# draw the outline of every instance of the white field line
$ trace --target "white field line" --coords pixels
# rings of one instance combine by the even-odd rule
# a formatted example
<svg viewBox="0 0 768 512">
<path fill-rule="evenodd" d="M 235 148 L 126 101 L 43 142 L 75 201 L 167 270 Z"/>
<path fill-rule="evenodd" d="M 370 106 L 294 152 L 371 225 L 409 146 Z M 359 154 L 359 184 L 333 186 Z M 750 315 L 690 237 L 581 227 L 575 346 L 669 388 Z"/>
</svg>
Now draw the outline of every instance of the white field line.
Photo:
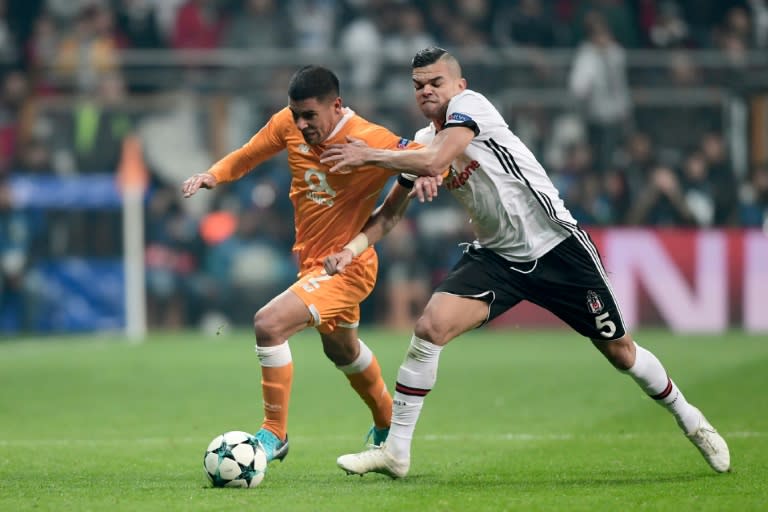
<svg viewBox="0 0 768 512">
<path fill-rule="evenodd" d="M 485 435 L 477 434 L 455 435 L 431 435 L 415 436 L 415 441 L 442 442 L 471 441 L 516 442 L 573 441 L 594 440 L 610 442 L 630 439 L 656 437 L 658 433 L 646 433 L 604 434 L 545 434 L 515 433 L 491 434 Z M 131 439 L 122 438 L 118 439 L 50 439 L 45 438 L 31 439 L 0 439 L 0 447 L 26 446 L 31 445 L 56 446 L 81 445 L 112 446 L 122 444 L 155 445 L 196 443 L 200 441 L 199 437 L 148 437 Z M 294 436 L 290 437 L 300 442 L 313 442 L 342 441 L 349 440 L 350 436 Z M 723 432 L 725 439 L 764 437 L 768 436 L 768 432 L 735 431 L 737 432 Z"/>
</svg>

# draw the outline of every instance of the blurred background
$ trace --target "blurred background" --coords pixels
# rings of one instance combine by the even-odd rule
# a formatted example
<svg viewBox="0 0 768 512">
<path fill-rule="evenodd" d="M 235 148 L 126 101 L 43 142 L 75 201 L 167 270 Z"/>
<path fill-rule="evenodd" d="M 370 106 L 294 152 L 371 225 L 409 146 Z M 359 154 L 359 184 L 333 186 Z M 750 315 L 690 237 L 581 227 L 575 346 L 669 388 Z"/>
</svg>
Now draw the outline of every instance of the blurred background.
<svg viewBox="0 0 768 512">
<path fill-rule="evenodd" d="M 661 325 L 679 331 L 722 331 L 733 327 L 768 333 L 768 134 L 768 0 L 0 0 L 0 337 L 45 333 L 115 331 L 132 326 L 133 332 L 191 327 L 214 331 L 223 325 L 248 326 L 255 310 L 294 281 L 292 209 L 287 197 L 290 177 L 284 157 L 275 158 L 241 180 L 182 201 L 180 183 L 249 139 L 287 100 L 287 81 L 298 67 L 311 63 L 329 66 L 341 77 L 343 101 L 363 116 L 409 138 L 425 123 L 413 100 L 409 60 L 418 49 L 437 44 L 457 54 L 470 87 L 486 95 L 545 166 L 574 216 L 595 237 L 631 325 Z M 466 216 L 445 191 L 434 204 L 412 204 L 406 219 L 378 246 L 382 264 L 377 289 L 363 306 L 363 323 L 408 329 L 436 283 L 461 255 L 456 243 L 472 239 Z M 540 311 L 526 305 L 496 321 L 498 328 L 558 323 Z"/>
</svg>

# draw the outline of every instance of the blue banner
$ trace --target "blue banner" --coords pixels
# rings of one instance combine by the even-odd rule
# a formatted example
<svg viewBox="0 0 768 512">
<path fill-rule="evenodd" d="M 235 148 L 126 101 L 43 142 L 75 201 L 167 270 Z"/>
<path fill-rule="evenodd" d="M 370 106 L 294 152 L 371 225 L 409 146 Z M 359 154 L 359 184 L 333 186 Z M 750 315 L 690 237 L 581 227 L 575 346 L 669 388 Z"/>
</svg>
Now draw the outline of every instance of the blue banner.
<svg viewBox="0 0 768 512">
<path fill-rule="evenodd" d="M 98 259 L 68 258 L 60 260 L 44 262 L 33 266 L 28 273 L 28 291 L 23 296 L 6 294 L 0 298 L 3 306 L 0 310 L 0 332 L 12 333 L 21 331 L 51 333 L 107 331 L 123 330 L 125 324 L 124 305 L 124 276 L 122 260 L 113 259 L 106 260 Z"/>
<path fill-rule="evenodd" d="M 15 175 L 11 174 L 10 183 L 13 204 L 15 208 L 35 208 L 87 210 L 94 209 L 111 209 L 120 208 L 121 200 L 115 174 L 92 174 L 64 177 L 48 174 L 44 175 L 24 174 Z"/>
</svg>

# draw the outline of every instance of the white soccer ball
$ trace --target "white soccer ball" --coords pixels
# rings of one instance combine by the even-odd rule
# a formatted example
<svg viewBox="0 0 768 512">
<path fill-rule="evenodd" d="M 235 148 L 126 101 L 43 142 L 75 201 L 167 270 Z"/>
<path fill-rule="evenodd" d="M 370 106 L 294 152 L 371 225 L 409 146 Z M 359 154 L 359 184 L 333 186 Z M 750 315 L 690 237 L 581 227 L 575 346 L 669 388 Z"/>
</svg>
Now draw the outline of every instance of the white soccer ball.
<svg viewBox="0 0 768 512">
<path fill-rule="evenodd" d="M 250 488 L 255 487 L 261 483 L 264 477 L 267 466 L 266 454 L 258 441 L 252 434 L 241 431 L 228 431 L 214 438 L 207 447 L 204 457 L 204 470 L 209 480 L 214 487 L 237 487 Z"/>
</svg>

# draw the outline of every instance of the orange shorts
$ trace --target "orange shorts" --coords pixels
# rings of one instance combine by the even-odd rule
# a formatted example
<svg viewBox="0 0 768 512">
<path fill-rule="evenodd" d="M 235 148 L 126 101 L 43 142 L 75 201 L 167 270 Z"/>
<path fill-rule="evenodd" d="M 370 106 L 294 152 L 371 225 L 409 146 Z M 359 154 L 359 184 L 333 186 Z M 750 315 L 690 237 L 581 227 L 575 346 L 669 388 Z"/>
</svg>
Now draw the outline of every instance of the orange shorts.
<svg viewBox="0 0 768 512">
<path fill-rule="evenodd" d="M 356 258 L 342 273 L 331 276 L 327 275 L 322 264 L 303 269 L 298 281 L 289 287 L 305 303 L 313 318 L 311 323 L 320 333 L 330 333 L 339 328 L 357 328 L 360 320 L 360 304 L 371 292 L 375 286 L 378 266 L 378 259 L 374 250 L 369 249 Z"/>
</svg>

